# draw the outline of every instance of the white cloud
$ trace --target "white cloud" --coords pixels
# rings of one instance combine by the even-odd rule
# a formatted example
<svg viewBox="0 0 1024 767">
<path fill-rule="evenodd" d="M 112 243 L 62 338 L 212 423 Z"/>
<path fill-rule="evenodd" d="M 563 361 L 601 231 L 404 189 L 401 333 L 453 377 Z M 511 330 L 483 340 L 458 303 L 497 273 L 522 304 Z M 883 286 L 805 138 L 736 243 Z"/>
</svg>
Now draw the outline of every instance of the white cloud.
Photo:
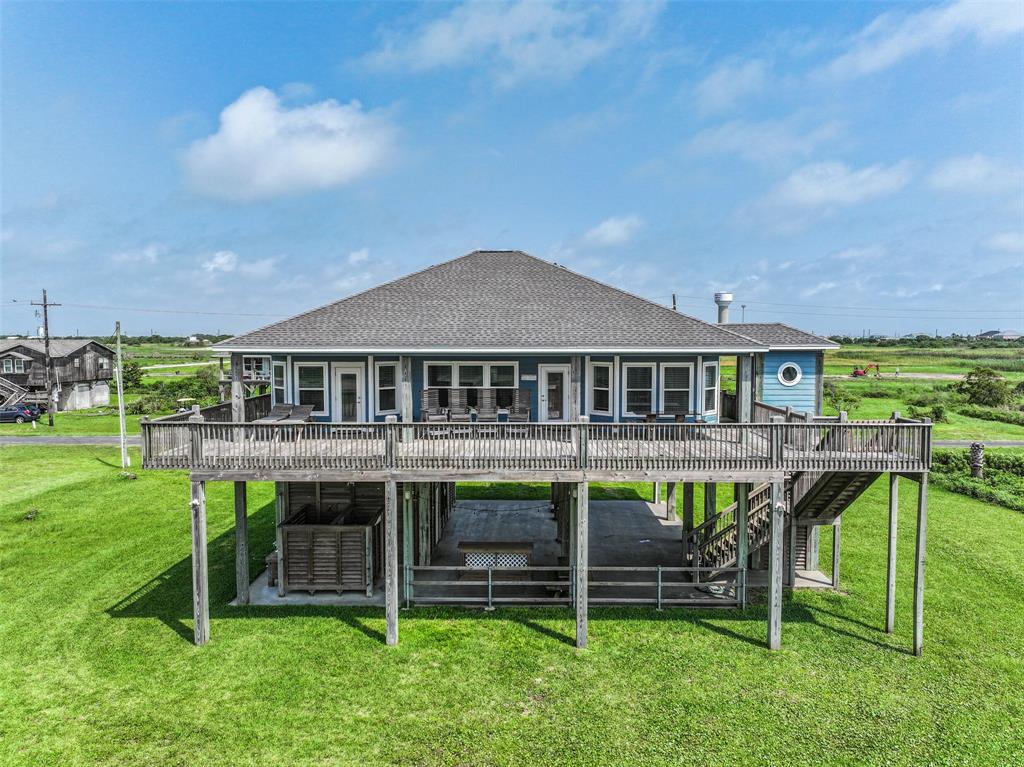
<svg viewBox="0 0 1024 767">
<path fill-rule="evenodd" d="M 742 98 L 763 88 L 767 80 L 767 65 L 763 60 L 756 59 L 748 61 L 722 64 L 696 86 L 696 96 L 699 111 L 704 114 L 725 111 L 731 108 Z"/>
<path fill-rule="evenodd" d="M 807 298 L 832 289 L 836 287 L 837 283 L 830 281 L 822 281 L 811 287 L 805 289 L 801 291 L 801 297 Z"/>
<path fill-rule="evenodd" d="M 1020 168 L 994 159 L 982 154 L 975 154 L 950 158 L 939 164 L 929 176 L 929 184 L 934 189 L 946 191 L 980 193 L 1004 191 L 1021 187 L 1024 182 L 1024 171 Z"/>
<path fill-rule="evenodd" d="M 878 245 L 862 247 L 853 247 L 847 248 L 832 255 L 833 259 L 841 261 L 872 261 L 880 259 L 887 255 L 887 248 Z"/>
<path fill-rule="evenodd" d="M 349 264 L 353 265 L 365 262 L 369 259 L 369 249 L 365 247 L 352 252 L 348 255 L 347 260 Z"/>
<path fill-rule="evenodd" d="M 116 253 L 112 256 L 112 260 L 119 263 L 142 263 L 155 264 L 163 256 L 167 254 L 168 250 L 167 246 L 159 243 L 151 243 L 141 248 L 127 250 Z"/>
<path fill-rule="evenodd" d="M 1008 253 L 1024 253 L 1024 231 L 1009 231 L 995 234 L 986 239 L 984 243 L 991 250 Z"/>
<path fill-rule="evenodd" d="M 284 107 L 277 95 L 262 86 L 247 91 L 222 111 L 217 132 L 190 145 L 184 155 L 183 162 L 190 186 L 202 194 L 221 199 L 241 201 L 264 199 L 336 187 L 350 182 L 381 166 L 392 152 L 396 130 L 381 112 L 365 111 L 357 101 L 344 104 L 329 100 L 293 108 Z"/>
<path fill-rule="evenodd" d="M 911 176 L 909 163 L 904 161 L 888 166 L 878 164 L 855 170 L 841 162 L 831 161 L 806 165 L 794 171 L 769 194 L 769 201 L 782 207 L 810 209 L 853 205 L 895 192 L 906 186 Z"/>
<path fill-rule="evenodd" d="M 642 219 L 635 215 L 609 217 L 586 232 L 583 237 L 584 242 L 590 245 L 602 247 L 620 245 L 629 241 L 643 225 Z"/>
<path fill-rule="evenodd" d="M 770 164 L 796 156 L 805 156 L 813 153 L 819 146 L 835 139 L 842 134 L 842 126 L 836 122 L 828 122 L 809 129 L 803 129 L 793 120 L 771 120 L 756 122 L 736 120 L 698 132 L 686 146 L 691 153 L 700 155 L 719 154 L 737 155 L 749 161 L 761 164 Z"/>
<path fill-rule="evenodd" d="M 847 78 L 871 74 L 887 69 L 912 56 L 931 50 L 943 50 L 958 42 L 973 40 L 982 45 L 989 45 L 999 43 L 1024 30 L 1024 6 L 1018 2 L 977 2 L 973 0 L 961 0 L 953 3 L 927 8 L 915 13 L 893 12 L 883 13 L 850 40 L 846 51 L 831 62 L 824 70 L 824 74 L 838 78 Z"/>
<path fill-rule="evenodd" d="M 661 8 L 661 3 L 628 3 L 588 6 L 520 2 L 509 4 L 487 3 L 466 3 L 458 6 L 445 15 L 408 32 L 388 35 L 383 46 L 365 58 L 366 63 L 377 69 L 423 71 L 464 66 L 488 66 L 499 85 L 507 87 L 528 79 L 568 79 L 614 50 L 646 36 Z"/>
<path fill-rule="evenodd" d="M 238 266 L 238 271 L 248 277 L 253 278 L 267 278 L 275 273 L 277 260 L 276 258 L 269 257 L 251 262 L 243 263 Z"/>
<path fill-rule="evenodd" d="M 232 251 L 226 250 L 224 251 L 219 251 L 213 254 L 201 264 L 201 268 L 208 273 L 215 273 L 220 272 L 225 273 L 235 271 L 239 260 L 237 254 Z"/>
</svg>

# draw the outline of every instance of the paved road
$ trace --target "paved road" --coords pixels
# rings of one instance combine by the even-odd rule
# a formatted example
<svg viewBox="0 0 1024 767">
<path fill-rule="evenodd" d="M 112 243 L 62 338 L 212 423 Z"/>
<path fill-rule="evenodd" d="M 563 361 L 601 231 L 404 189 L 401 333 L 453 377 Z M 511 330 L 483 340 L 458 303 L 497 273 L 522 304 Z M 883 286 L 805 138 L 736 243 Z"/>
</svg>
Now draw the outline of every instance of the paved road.
<svg viewBox="0 0 1024 767">
<path fill-rule="evenodd" d="M 65 436 L 44 435 L 40 436 L 0 436 L 0 445 L 48 445 L 52 446 L 83 445 L 118 446 L 120 442 L 118 436 Z M 127 440 L 129 446 L 138 446 L 141 444 L 139 435 L 128 435 Z"/>
</svg>

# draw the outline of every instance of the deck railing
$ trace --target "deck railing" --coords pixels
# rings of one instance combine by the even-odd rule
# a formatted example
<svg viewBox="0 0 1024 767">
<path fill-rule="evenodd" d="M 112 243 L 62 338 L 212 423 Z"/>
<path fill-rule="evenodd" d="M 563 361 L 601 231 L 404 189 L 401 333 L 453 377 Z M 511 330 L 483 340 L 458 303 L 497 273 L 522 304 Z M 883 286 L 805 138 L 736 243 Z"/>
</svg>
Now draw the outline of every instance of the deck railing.
<svg viewBox="0 0 1024 767">
<path fill-rule="evenodd" d="M 547 472 L 590 471 L 596 473 L 747 471 L 753 472 L 874 471 L 919 472 L 930 467 L 930 423 L 848 422 L 709 424 L 605 423 L 335 423 L 317 422 L 298 424 L 207 422 L 162 421 L 142 422 L 144 465 L 150 468 L 174 468 L 207 471 L 245 470 L 348 471 L 402 473 L 445 472 Z"/>
</svg>

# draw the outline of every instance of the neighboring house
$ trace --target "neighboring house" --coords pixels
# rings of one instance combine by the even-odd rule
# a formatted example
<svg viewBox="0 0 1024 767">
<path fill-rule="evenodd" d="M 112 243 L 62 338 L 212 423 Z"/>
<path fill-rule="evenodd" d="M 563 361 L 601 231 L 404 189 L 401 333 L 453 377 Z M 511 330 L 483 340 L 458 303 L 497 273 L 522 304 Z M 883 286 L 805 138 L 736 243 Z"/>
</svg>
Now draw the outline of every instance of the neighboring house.
<svg viewBox="0 0 1024 767">
<path fill-rule="evenodd" d="M 231 359 L 231 402 L 142 424 L 144 466 L 191 471 L 197 643 L 206 642 L 209 633 L 205 555 L 205 482 L 235 481 L 238 602 L 285 603 L 315 592 L 350 592 L 301 598 L 385 605 L 388 643 L 397 642 L 398 600 L 411 604 L 565 604 L 576 608 L 578 645 L 585 646 L 588 603 L 746 606 L 748 579 L 765 584 L 770 592 L 769 646 L 779 646 L 782 588 L 818 578 L 818 527 L 838 524 L 844 510 L 883 472 L 917 480 L 922 520 L 930 455 L 930 425 L 905 419 L 859 423 L 821 415 L 823 355 L 835 342 L 779 323 L 707 323 L 519 251 L 478 251 L 214 345 L 214 350 Z M 539 482 L 551 485 L 550 504 L 515 513 L 455 505 L 455 482 Z M 275 481 L 277 529 L 267 571 L 250 584 L 245 483 Z M 593 481 L 654 483 L 656 507 L 636 502 L 590 508 L 588 486 Z M 245 399 L 246 386 L 270 372 L 270 395 Z M 703 485 L 704 509 L 694 509 L 694 486 Z M 723 392 L 723 366 L 737 383 Z M 923 553 L 914 573 L 921 584 Z"/>
<path fill-rule="evenodd" d="M 991 330 L 982 333 L 977 336 L 979 339 L 988 340 L 1004 340 L 1011 341 L 1020 339 L 1022 337 L 1020 332 L 1011 330 L 1007 331 Z"/>
<path fill-rule="evenodd" d="M 51 384 L 56 395 L 56 405 L 58 411 L 73 410 L 108 405 L 110 401 L 110 382 L 113 377 L 114 350 L 91 339 L 50 339 L 51 371 Z M 31 404 L 49 404 L 46 387 L 45 348 L 43 339 L 6 339 L 0 342 L 0 398 L 11 404 L 21 401 Z"/>
</svg>

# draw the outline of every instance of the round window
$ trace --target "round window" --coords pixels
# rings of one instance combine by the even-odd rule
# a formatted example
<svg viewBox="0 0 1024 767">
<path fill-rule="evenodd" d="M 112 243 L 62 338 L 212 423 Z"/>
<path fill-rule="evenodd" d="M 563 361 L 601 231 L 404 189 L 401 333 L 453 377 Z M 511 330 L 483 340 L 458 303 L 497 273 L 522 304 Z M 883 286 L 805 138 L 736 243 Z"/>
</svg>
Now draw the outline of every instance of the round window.
<svg viewBox="0 0 1024 767">
<path fill-rule="evenodd" d="M 802 379 L 802 370 L 798 364 L 791 362 L 786 362 L 778 369 L 778 379 L 783 386 L 794 386 Z"/>
</svg>

